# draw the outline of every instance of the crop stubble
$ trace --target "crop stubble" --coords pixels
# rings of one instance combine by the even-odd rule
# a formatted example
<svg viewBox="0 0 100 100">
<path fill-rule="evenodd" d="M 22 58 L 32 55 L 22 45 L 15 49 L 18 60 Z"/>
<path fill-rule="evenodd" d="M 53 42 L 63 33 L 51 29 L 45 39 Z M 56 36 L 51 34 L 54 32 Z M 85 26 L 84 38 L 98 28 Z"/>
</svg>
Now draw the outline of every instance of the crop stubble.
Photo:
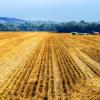
<svg viewBox="0 0 100 100">
<path fill-rule="evenodd" d="M 0 33 L 0 48 L 1 46 L 0 53 L 0 96 L 2 100 L 20 100 L 18 99 L 24 100 L 29 98 L 31 100 L 62 100 L 68 100 L 68 93 L 78 82 L 82 80 L 83 81 L 91 80 L 94 78 L 98 78 L 99 80 L 100 74 L 100 37 L 94 36 L 74 36 L 65 34 L 61 34 L 61 35 L 56 33 L 52 34 L 47 32 L 32 32 L 34 33 L 28 32 L 29 33 L 23 32 L 17 32 L 11 33 L 7 32 L 9 33 Z"/>
</svg>

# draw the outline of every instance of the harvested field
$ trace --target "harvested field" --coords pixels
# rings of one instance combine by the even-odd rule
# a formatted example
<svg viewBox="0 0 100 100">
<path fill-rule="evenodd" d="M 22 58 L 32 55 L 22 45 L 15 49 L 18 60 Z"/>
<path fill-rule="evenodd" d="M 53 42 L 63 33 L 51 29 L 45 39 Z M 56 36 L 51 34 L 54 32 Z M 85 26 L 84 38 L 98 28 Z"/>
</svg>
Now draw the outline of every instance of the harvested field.
<svg viewBox="0 0 100 100">
<path fill-rule="evenodd" d="M 92 35 L 83 36 L 77 35 L 62 34 L 43 32 L 4 32 L 6 33 L 1 32 L 0 35 L 0 100 L 100 100 L 100 36 Z"/>
</svg>

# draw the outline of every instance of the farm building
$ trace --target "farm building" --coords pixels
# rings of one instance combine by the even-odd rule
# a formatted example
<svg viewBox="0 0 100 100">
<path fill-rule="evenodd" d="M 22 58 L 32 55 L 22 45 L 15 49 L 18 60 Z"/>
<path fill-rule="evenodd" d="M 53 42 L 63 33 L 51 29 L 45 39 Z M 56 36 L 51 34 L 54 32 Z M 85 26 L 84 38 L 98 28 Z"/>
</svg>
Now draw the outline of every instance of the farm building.
<svg viewBox="0 0 100 100">
<path fill-rule="evenodd" d="M 100 33 L 98 32 L 93 33 L 96 35 L 100 35 Z"/>
<path fill-rule="evenodd" d="M 93 31 L 92 34 L 95 35 L 100 35 L 100 32 L 97 32 Z"/>
</svg>

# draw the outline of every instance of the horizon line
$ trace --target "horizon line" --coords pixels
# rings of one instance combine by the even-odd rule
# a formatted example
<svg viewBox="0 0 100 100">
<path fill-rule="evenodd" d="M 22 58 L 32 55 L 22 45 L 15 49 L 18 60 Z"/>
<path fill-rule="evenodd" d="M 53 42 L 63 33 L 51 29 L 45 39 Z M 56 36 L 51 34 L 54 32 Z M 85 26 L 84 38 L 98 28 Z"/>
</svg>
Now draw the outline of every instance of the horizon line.
<svg viewBox="0 0 100 100">
<path fill-rule="evenodd" d="M 49 21 L 53 22 L 51 21 L 56 22 L 72 22 L 73 21 L 78 22 L 82 21 L 89 22 L 100 22 L 100 20 L 95 21 L 94 19 L 94 21 L 84 20 L 85 19 L 79 20 L 68 20 L 64 21 L 52 20 L 48 20 L 36 19 L 37 20 L 33 19 L 30 19 L 26 18 L 28 19 L 24 18 L 13 17 L 9 17 L 5 16 L 7 17 L 3 16 L 0 16 L 0 18 L 8 18 L 21 20 L 28 21 Z"/>
</svg>

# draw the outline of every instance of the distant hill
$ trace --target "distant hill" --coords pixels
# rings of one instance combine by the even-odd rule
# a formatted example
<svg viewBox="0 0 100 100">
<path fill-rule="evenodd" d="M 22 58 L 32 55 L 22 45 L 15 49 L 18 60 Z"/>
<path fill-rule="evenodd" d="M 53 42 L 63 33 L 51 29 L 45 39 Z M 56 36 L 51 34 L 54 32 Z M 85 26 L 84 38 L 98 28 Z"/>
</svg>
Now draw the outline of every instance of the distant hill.
<svg viewBox="0 0 100 100">
<path fill-rule="evenodd" d="M 32 20 L 34 21 L 31 20 L 31 21 L 19 19 L 6 17 L 0 17 L 0 23 L 5 23 L 18 24 L 22 24 L 26 22 L 31 23 L 38 24 L 36 25 L 47 24 L 57 24 L 59 22 L 51 21 L 44 21 L 38 20 L 40 21 L 36 21 Z"/>
<path fill-rule="evenodd" d="M 14 23 L 18 24 L 19 23 L 23 23 L 27 22 L 27 21 L 19 19 L 6 17 L 0 17 L 0 23 L 13 23 L 14 25 Z"/>
<path fill-rule="evenodd" d="M 38 20 L 40 21 L 30 21 L 30 22 L 38 25 L 45 24 L 58 24 L 60 22 L 52 21 L 44 21 Z"/>
<path fill-rule="evenodd" d="M 37 20 L 39 21 L 30 20 L 26 20 L 14 18 L 4 17 L 0 17 L 0 31 L 51 31 L 49 30 L 54 31 L 55 30 L 55 26 L 54 25 L 58 24 L 58 22 L 52 21 L 45 21 Z"/>
<path fill-rule="evenodd" d="M 46 31 L 57 32 L 61 33 L 59 32 L 63 33 L 61 32 L 68 33 L 72 32 L 85 33 L 91 33 L 91 35 L 94 31 L 96 32 L 100 32 L 100 21 L 94 22 L 85 22 L 84 20 L 80 21 L 63 22 L 49 21 L 43 21 L 39 20 L 39 21 L 30 20 L 26 20 L 14 18 L 4 17 L 0 17 L 0 31 Z"/>
</svg>

